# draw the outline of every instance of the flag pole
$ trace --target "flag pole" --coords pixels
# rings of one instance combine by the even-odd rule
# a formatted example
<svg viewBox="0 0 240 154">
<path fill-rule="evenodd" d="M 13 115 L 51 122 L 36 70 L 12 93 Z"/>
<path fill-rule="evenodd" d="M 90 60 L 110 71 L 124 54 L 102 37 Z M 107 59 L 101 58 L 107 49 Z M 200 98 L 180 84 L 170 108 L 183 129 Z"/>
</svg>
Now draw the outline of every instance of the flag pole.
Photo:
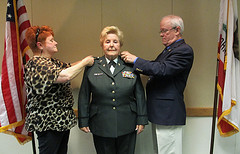
<svg viewBox="0 0 240 154">
<path fill-rule="evenodd" d="M 216 120 L 217 108 L 218 92 L 217 88 L 218 78 L 218 61 L 217 59 L 216 74 L 215 81 L 215 85 L 214 100 L 213 108 L 212 123 L 212 128 L 211 139 L 210 150 L 210 154 L 213 154 L 214 145 L 215 131 Z"/>
<path fill-rule="evenodd" d="M 34 133 L 33 131 L 32 134 L 32 144 L 33 154 L 37 154 L 36 153 L 35 140 Z"/>
</svg>

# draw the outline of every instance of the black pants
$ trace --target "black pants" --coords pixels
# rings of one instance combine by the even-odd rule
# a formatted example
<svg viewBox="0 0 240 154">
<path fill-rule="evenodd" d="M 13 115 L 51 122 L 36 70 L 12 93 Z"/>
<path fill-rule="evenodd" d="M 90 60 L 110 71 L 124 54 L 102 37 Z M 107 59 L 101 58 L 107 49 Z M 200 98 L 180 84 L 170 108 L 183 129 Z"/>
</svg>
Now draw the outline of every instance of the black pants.
<svg viewBox="0 0 240 154">
<path fill-rule="evenodd" d="M 61 132 L 57 131 L 48 130 L 48 131 L 39 132 L 37 131 L 36 133 L 38 137 L 37 137 L 39 145 L 39 154 L 67 154 L 68 144 L 69 137 L 70 131 L 71 130 Z"/>
<path fill-rule="evenodd" d="M 115 138 L 101 137 L 93 134 L 94 143 L 97 154 L 134 154 L 136 141 L 136 132 L 135 132 Z"/>
</svg>

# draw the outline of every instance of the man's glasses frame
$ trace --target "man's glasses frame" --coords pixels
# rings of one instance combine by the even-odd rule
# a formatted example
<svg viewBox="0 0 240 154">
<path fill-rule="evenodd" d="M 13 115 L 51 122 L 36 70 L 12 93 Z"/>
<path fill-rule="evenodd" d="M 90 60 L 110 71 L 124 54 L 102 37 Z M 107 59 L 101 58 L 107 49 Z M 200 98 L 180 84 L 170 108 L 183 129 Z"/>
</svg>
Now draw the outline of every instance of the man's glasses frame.
<svg viewBox="0 0 240 154">
<path fill-rule="evenodd" d="M 163 29 L 159 31 L 159 34 L 164 34 L 171 30 L 175 30 L 176 28 L 177 27 L 173 27 L 169 29 Z"/>
</svg>

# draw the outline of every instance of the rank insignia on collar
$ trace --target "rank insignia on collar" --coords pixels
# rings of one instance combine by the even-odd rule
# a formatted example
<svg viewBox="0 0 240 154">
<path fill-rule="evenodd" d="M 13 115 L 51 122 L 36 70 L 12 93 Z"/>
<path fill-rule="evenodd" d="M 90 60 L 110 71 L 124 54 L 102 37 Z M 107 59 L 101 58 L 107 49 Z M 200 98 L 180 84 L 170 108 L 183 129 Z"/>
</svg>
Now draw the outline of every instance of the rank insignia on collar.
<svg viewBox="0 0 240 154">
<path fill-rule="evenodd" d="M 128 71 L 123 71 L 122 74 L 123 77 L 128 78 L 134 78 L 134 74 L 132 72 Z"/>
</svg>

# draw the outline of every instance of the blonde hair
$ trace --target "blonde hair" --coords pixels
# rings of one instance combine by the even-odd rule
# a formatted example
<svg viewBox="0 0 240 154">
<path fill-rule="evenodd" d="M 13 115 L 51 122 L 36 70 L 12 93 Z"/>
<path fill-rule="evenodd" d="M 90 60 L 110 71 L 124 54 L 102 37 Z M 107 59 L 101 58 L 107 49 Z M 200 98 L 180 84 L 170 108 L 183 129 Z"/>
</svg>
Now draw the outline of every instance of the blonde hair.
<svg viewBox="0 0 240 154">
<path fill-rule="evenodd" d="M 105 39 L 108 34 L 113 34 L 117 35 L 119 39 L 120 45 L 121 47 L 123 44 L 123 32 L 121 31 L 120 30 L 118 27 L 114 26 L 108 26 L 106 27 L 105 27 L 102 31 L 100 35 L 100 44 L 102 48 L 103 44 L 103 43 Z"/>
</svg>

